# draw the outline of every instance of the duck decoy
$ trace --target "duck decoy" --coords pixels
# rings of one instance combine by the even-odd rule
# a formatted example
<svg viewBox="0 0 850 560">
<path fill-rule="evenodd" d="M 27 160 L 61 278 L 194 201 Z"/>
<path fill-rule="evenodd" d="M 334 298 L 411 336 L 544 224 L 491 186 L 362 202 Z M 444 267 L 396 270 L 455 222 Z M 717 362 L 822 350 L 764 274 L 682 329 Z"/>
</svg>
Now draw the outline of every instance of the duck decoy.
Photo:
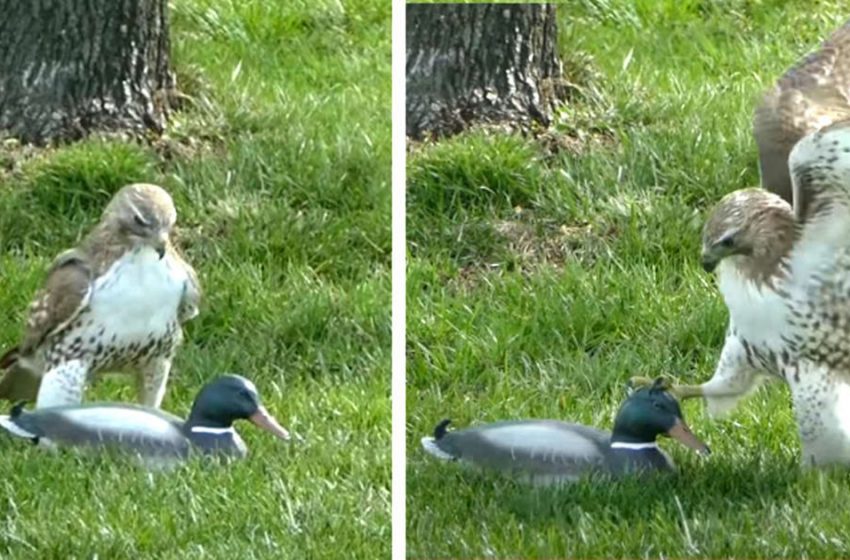
<svg viewBox="0 0 850 560">
<path fill-rule="evenodd" d="M 239 375 L 227 374 L 219 377 L 205 385 L 197 395 L 188 418 L 184 421 L 176 416 L 155 408 L 131 404 L 97 403 L 43 408 L 27 411 L 23 409 L 23 403 L 16 405 L 9 416 L 0 416 L 0 426 L 12 435 L 28 439 L 41 446 L 49 448 L 108 448 L 131 453 L 142 458 L 143 462 L 155 464 L 160 460 L 184 460 L 191 454 L 210 455 L 238 458 L 246 457 L 247 447 L 233 426 L 234 420 L 245 419 L 283 440 L 289 439 L 289 434 L 261 404 L 257 389 L 251 381 Z"/>
<path fill-rule="evenodd" d="M 554 420 L 533 420 L 503 421 L 450 432 L 446 429 L 451 420 L 444 420 L 437 425 L 432 436 L 422 438 L 421 443 L 426 452 L 442 460 L 458 460 L 488 469 L 515 474 L 530 482 L 541 484 L 568 482 L 590 473 L 606 473 L 617 476 L 644 471 L 670 471 L 676 469 L 670 457 L 659 448 L 655 438 L 660 435 L 669 436 L 702 454 L 710 453 L 709 447 L 693 434 L 684 420 L 679 404 L 666 390 L 665 381 L 659 377 L 652 386 L 640 388 L 632 393 L 619 408 L 612 433 L 588 426 Z"/>
</svg>

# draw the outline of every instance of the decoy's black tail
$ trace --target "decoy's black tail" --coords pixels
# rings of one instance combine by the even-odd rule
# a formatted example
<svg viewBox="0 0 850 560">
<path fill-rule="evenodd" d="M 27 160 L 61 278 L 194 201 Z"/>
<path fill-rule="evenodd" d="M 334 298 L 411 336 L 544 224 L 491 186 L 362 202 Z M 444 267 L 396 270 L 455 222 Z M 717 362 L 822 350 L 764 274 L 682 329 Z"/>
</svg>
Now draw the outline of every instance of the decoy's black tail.
<svg viewBox="0 0 850 560">
<path fill-rule="evenodd" d="M 433 432 L 433 436 L 435 440 L 439 440 L 445 436 L 447 432 L 447 428 L 451 421 L 450 419 L 445 419 L 438 423 Z"/>
<path fill-rule="evenodd" d="M 20 416 L 23 411 L 26 401 L 20 401 L 13 405 L 10 411 L 10 418 L 14 419 Z"/>
</svg>

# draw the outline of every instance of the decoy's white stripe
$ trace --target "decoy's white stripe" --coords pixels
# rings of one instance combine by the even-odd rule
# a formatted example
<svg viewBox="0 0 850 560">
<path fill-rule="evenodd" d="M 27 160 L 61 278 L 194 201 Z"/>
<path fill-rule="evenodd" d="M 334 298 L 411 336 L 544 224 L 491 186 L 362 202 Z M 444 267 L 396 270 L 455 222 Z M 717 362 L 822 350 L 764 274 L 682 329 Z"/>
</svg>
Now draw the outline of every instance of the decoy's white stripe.
<svg viewBox="0 0 850 560">
<path fill-rule="evenodd" d="M 447 461 L 454 460 L 455 457 L 447 453 L 438 447 L 433 437 L 422 437 L 421 442 L 422 446 L 426 452 L 439 459 Z"/>
<path fill-rule="evenodd" d="M 35 435 L 28 432 L 14 423 L 9 416 L 0 416 L 0 425 L 12 434 L 19 437 L 26 438 L 30 439 L 35 437 Z"/>
<path fill-rule="evenodd" d="M 644 443 L 615 442 L 612 442 L 610 445 L 611 448 L 617 448 L 635 450 L 659 448 L 656 442 Z"/>
<path fill-rule="evenodd" d="M 190 429 L 191 432 L 196 433 L 224 434 L 230 433 L 234 433 L 235 431 L 234 427 L 224 428 L 215 428 L 199 426 L 195 426 Z"/>
</svg>

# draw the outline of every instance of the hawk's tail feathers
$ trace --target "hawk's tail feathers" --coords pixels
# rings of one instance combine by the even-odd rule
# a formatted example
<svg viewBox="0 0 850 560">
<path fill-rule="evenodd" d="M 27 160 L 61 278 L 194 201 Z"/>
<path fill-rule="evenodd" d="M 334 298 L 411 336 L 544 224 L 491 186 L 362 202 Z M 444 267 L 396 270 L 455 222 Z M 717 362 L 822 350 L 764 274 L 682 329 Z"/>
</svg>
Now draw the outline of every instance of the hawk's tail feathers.
<svg viewBox="0 0 850 560">
<path fill-rule="evenodd" d="M 18 347 L 13 347 L 0 357 L 0 369 L 4 370 L 8 370 L 17 363 L 19 358 L 20 353 Z"/>
<path fill-rule="evenodd" d="M 11 357 L 7 360 L 4 359 L 10 356 L 8 352 L 0 364 L 1 365 L 9 363 L 7 369 L 0 369 L 0 399 L 16 402 L 20 400 L 35 401 L 38 395 L 41 379 L 31 371 L 17 353 L 14 357 Z"/>
</svg>

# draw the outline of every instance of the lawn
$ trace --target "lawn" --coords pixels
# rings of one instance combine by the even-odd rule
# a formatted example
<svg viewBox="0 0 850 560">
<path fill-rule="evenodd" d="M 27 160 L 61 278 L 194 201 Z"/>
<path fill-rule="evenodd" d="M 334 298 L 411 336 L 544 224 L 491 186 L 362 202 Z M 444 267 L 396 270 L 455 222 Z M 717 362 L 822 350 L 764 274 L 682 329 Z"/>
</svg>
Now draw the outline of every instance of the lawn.
<svg viewBox="0 0 850 560">
<path fill-rule="evenodd" d="M 559 7 L 560 45 L 568 78 L 579 86 L 551 132 L 541 139 L 477 129 L 433 144 L 411 146 L 408 161 L 407 553 L 413 557 L 845 557 L 850 556 L 849 472 L 803 472 L 798 466 L 800 448 L 787 388 L 777 383 L 754 394 L 728 420 L 711 421 L 700 402 L 686 402 L 683 409 L 692 429 L 710 444 L 714 454 L 705 460 L 669 440 L 662 443 L 681 467 L 677 477 L 580 484 L 552 491 L 529 488 L 511 480 L 440 463 L 422 452 L 418 442 L 442 418 L 451 417 L 457 427 L 508 418 L 561 418 L 610 429 L 629 376 L 668 374 L 690 384 L 710 378 L 724 338 L 727 312 L 712 279 L 698 266 L 700 235 L 705 212 L 727 191 L 758 184 L 757 153 L 751 130 L 752 112 L 761 91 L 850 16 L 838 1 L 571 1 Z"/>
<path fill-rule="evenodd" d="M 65 453 L 50 456 L 18 440 L 0 436 L 0 558 L 387 558 L 390 546 L 390 5 L 383 0 L 354 0 L 350 2 L 181 0 L 171 6 L 173 57 L 179 85 L 191 100 L 169 125 L 167 137 L 152 145 L 95 138 L 57 149 L 34 151 L 3 143 L 0 164 L 0 347 L 15 344 L 23 326 L 25 308 L 55 254 L 72 245 L 96 221 L 112 193 L 127 182 L 142 181 L 160 183 L 173 194 L 178 210 L 178 242 L 199 273 L 206 294 L 200 315 L 188 325 L 184 346 L 178 353 L 163 408 L 185 417 L 200 385 L 221 372 L 239 372 L 255 381 L 267 407 L 304 441 L 281 442 L 245 423 L 237 426 L 250 448 L 248 460 L 223 468 L 195 461 L 180 470 L 151 476 L 125 459 Z M 87 393 L 88 400 L 136 400 L 131 379 L 106 379 Z"/>
</svg>

